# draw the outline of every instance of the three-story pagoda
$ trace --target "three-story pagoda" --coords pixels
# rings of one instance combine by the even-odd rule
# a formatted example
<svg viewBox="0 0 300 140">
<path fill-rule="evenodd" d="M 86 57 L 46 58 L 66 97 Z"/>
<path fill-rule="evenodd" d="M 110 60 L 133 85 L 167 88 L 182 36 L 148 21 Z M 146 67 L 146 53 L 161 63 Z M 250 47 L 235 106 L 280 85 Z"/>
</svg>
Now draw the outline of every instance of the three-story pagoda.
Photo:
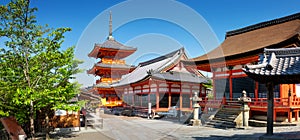
<svg viewBox="0 0 300 140">
<path fill-rule="evenodd" d="M 97 59 L 100 59 L 91 69 L 86 72 L 89 74 L 93 74 L 96 76 L 101 77 L 97 80 L 96 81 L 96 85 L 94 86 L 94 90 L 100 94 L 101 98 L 102 98 L 106 99 L 106 103 L 103 105 L 109 107 L 122 106 L 122 99 L 120 99 L 115 90 L 109 86 L 111 83 L 119 81 L 121 78 L 121 76 L 128 73 L 134 69 L 134 67 L 130 65 L 127 65 L 124 59 L 126 57 L 130 55 L 136 51 L 136 48 L 132 47 L 126 46 L 116 41 L 112 35 L 112 15 L 110 12 L 109 29 L 109 35 L 104 43 L 100 44 L 95 44 L 94 48 L 88 55 L 89 57 L 93 57 Z"/>
</svg>

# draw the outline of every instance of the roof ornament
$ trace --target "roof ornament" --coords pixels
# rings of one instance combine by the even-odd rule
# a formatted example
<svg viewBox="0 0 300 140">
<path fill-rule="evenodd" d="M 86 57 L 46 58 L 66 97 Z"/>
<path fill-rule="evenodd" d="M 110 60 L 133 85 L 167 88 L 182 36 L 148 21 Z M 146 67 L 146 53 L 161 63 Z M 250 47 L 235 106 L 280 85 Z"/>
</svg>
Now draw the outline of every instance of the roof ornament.
<svg viewBox="0 0 300 140">
<path fill-rule="evenodd" d="M 110 11 L 110 15 L 109 26 L 109 35 L 107 39 L 110 40 L 114 40 L 113 36 L 112 35 L 112 11 Z"/>
</svg>

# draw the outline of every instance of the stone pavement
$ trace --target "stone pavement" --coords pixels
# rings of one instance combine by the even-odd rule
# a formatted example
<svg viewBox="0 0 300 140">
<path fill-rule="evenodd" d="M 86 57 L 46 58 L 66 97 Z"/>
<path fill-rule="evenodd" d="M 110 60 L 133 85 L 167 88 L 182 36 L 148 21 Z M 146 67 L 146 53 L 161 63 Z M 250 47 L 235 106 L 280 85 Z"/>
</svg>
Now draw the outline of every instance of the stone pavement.
<svg viewBox="0 0 300 140">
<path fill-rule="evenodd" d="M 200 126 L 198 127 L 188 126 L 178 122 L 178 120 L 149 120 L 145 118 L 133 117 L 118 116 L 106 114 L 101 114 L 104 119 L 104 125 L 103 129 L 95 129 L 89 128 L 86 130 L 82 127 L 80 132 L 76 132 L 72 137 L 66 137 L 61 139 L 70 140 L 70 139 L 79 140 L 99 140 L 97 139 L 106 140 L 110 140 L 114 139 L 119 140 L 135 140 L 146 139 L 157 140 L 164 139 L 171 140 L 176 139 L 181 140 L 218 140 L 220 139 L 225 140 L 229 139 L 238 140 L 242 139 L 249 140 L 257 140 L 266 133 L 266 127 L 253 127 L 246 129 L 229 129 L 225 130 Z M 265 139 L 300 139 L 300 126 L 291 126 L 287 127 L 274 127 L 274 135 L 271 137 L 265 137 Z"/>
</svg>

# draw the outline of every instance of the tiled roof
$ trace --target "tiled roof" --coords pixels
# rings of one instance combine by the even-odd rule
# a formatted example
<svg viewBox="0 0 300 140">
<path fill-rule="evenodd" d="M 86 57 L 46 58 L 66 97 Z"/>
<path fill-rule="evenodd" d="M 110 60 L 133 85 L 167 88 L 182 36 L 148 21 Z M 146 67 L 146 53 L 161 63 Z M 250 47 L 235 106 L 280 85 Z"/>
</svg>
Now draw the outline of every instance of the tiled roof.
<svg viewBox="0 0 300 140">
<path fill-rule="evenodd" d="M 299 42 L 300 26 L 300 13 L 299 13 L 285 17 L 273 20 L 260 23 L 243 28 L 228 32 L 225 40 L 215 49 L 208 53 L 198 57 L 186 61 L 186 64 L 196 63 L 197 64 L 206 63 L 210 60 L 215 60 L 225 58 L 241 56 L 245 56 L 243 54 L 259 50 L 263 51 L 264 48 L 279 44 L 287 40 L 290 40 L 294 38 Z"/>
<path fill-rule="evenodd" d="M 248 65 L 243 69 L 246 74 L 255 79 L 259 81 L 264 82 L 272 81 L 276 83 L 296 83 L 292 81 L 295 79 L 299 79 L 298 81 L 300 82 L 300 48 L 298 47 L 296 48 L 292 48 L 270 49 L 265 49 L 264 54 L 259 60 L 259 64 L 255 65 Z"/>
<path fill-rule="evenodd" d="M 141 63 L 130 73 L 122 76 L 121 80 L 120 81 L 113 84 L 111 85 L 114 86 L 120 86 L 138 82 L 150 77 L 151 75 L 151 73 L 157 73 L 161 72 L 170 66 L 173 65 L 180 60 L 181 56 L 184 55 L 184 49 L 182 48 L 178 50 L 168 54 L 161 57 L 156 58 L 143 63 Z"/>
<path fill-rule="evenodd" d="M 109 39 L 104 42 L 105 43 L 100 44 L 96 44 L 95 47 L 104 48 L 114 49 L 121 50 L 134 50 L 138 49 L 133 47 L 127 46 L 126 46 L 113 39 Z"/>
<path fill-rule="evenodd" d="M 134 67 L 126 64 L 125 65 L 119 64 L 110 64 L 98 63 L 94 65 L 98 67 L 109 68 L 116 68 L 129 69 Z"/>
<path fill-rule="evenodd" d="M 111 88 L 111 85 L 108 83 L 101 82 L 101 83 L 95 85 L 94 87 L 101 88 Z"/>
<path fill-rule="evenodd" d="M 154 78 L 156 78 L 165 80 L 174 81 L 184 82 L 199 83 L 207 83 L 207 79 L 198 77 L 197 75 L 190 73 L 176 72 L 168 71 L 170 72 L 156 73 L 151 76 Z"/>
</svg>

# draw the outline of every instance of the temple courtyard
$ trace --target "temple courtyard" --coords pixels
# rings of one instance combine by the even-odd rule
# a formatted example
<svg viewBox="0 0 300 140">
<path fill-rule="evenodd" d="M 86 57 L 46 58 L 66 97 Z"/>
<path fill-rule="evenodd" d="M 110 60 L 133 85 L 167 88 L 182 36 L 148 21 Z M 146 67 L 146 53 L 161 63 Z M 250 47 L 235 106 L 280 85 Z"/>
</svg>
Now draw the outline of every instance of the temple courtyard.
<svg viewBox="0 0 300 140">
<path fill-rule="evenodd" d="M 110 140 L 114 139 L 119 140 L 137 140 L 141 139 L 168 140 L 180 139 L 185 140 L 195 140 L 203 139 L 207 140 L 228 139 L 247 139 L 258 139 L 266 133 L 266 127 L 250 127 L 247 129 L 221 129 L 202 126 L 197 127 L 195 126 L 190 126 L 183 124 L 184 120 L 180 120 L 173 118 L 164 118 L 157 120 L 153 120 L 145 118 L 137 117 L 133 117 L 119 116 L 108 114 L 101 114 L 101 118 L 103 118 L 103 128 L 93 128 L 89 127 L 86 129 L 82 126 L 81 131 L 69 133 L 65 133 L 57 134 L 52 136 L 53 139 L 74 140 L 94 140 L 98 139 L 105 140 Z M 274 135 L 269 137 L 263 137 L 266 139 L 300 139 L 300 125 L 295 126 L 274 127 Z"/>
</svg>

